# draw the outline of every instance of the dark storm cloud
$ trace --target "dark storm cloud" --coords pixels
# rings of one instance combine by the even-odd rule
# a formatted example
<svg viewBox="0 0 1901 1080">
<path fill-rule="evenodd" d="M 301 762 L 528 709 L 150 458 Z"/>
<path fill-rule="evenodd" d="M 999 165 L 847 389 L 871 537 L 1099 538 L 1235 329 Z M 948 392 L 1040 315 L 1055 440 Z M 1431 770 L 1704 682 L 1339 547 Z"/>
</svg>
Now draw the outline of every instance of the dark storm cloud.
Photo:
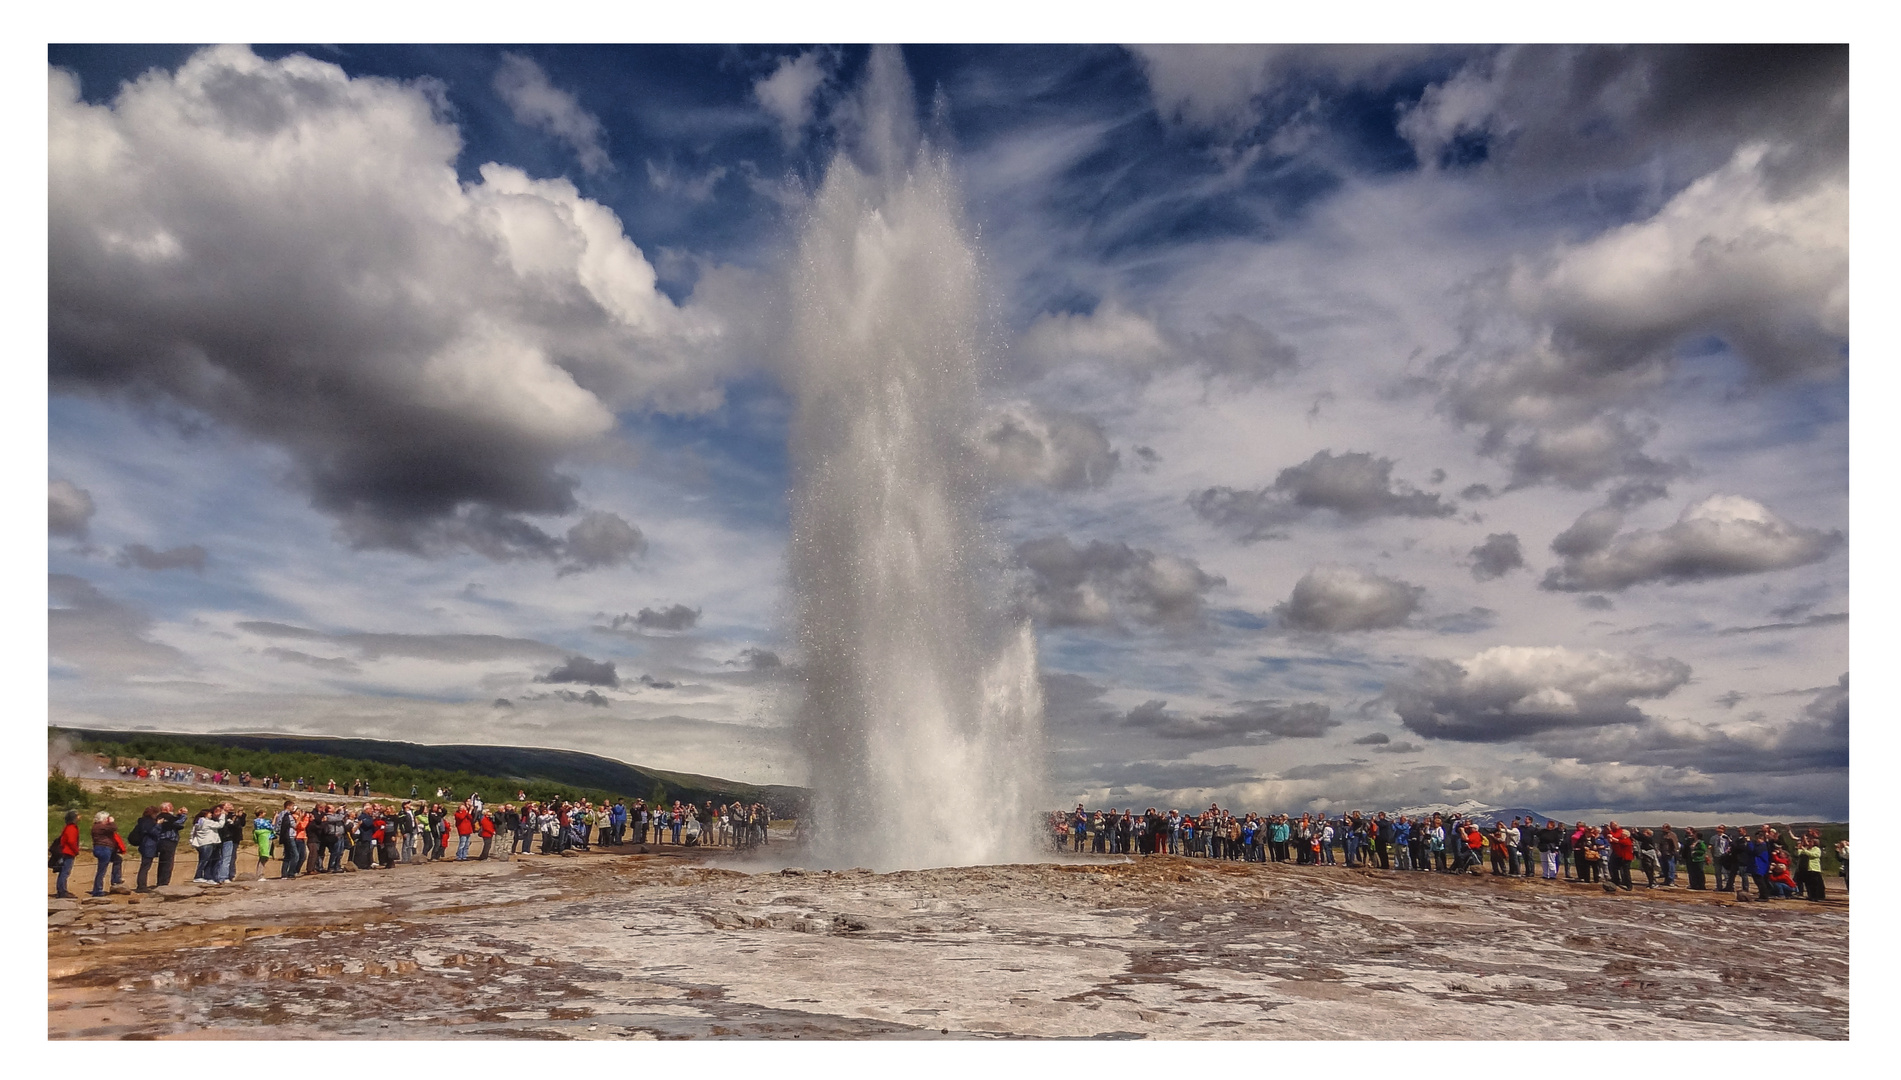
<svg viewBox="0 0 1901 1080">
<path fill-rule="evenodd" d="M 678 632 L 692 629 L 697 625 L 701 615 L 701 610 L 688 608 L 681 603 L 664 609 L 644 608 L 632 615 L 622 614 L 611 620 L 610 627 L 616 630 L 630 627 L 638 631 Z"/>
<path fill-rule="evenodd" d="M 1360 631 L 1394 627 L 1404 624 L 1417 608 L 1425 589 L 1353 567 L 1336 565 L 1315 566 L 1298 580 L 1288 601 L 1273 609 L 1285 625 L 1300 630 L 1329 633 Z"/>
<path fill-rule="evenodd" d="M 1470 550 L 1469 555 L 1473 561 L 1471 571 L 1474 578 L 1480 581 L 1489 581 L 1526 566 L 1523 556 L 1519 538 L 1514 533 L 1488 534 L 1486 541 Z"/>
<path fill-rule="evenodd" d="M 1430 660 L 1420 663 L 1410 674 L 1389 683 L 1381 696 L 1409 730 L 1426 737 L 1473 742 L 1521 741 L 1550 730 L 1641 724 L 1647 717 L 1631 701 L 1664 697 L 1688 681 L 1692 670 L 1681 661 L 1599 651 L 1582 652 L 1560 647 L 1498 646 L 1460 662 Z"/>
<path fill-rule="evenodd" d="M 641 685 L 653 689 L 672 689 L 677 688 L 679 684 L 675 682 L 658 679 L 650 674 L 642 674 L 637 681 Z"/>
<path fill-rule="evenodd" d="M 1125 713 L 1120 720 L 1122 726 L 1137 729 L 1165 739 L 1198 741 L 1210 746 L 1220 746 L 1285 738 L 1318 738 L 1341 723 L 1333 719 L 1328 705 L 1312 702 L 1287 704 L 1271 701 L 1237 701 L 1232 711 L 1192 716 L 1168 711 L 1164 700 L 1153 699 Z"/>
<path fill-rule="evenodd" d="M 1618 591 L 1643 582 L 1680 583 L 1767 572 L 1806 565 L 1826 558 L 1845 543 L 1844 534 L 1791 525 L 1751 498 L 1729 495 L 1713 495 L 1685 508 L 1675 523 L 1661 530 L 1638 530 L 1618 535 L 1624 516 L 1610 506 L 1588 511 L 1551 543 L 1564 562 L 1548 571 L 1540 587 L 1555 591 Z"/>
<path fill-rule="evenodd" d="M 49 534 L 83 540 L 87 538 L 90 521 L 96 510 L 90 493 L 63 479 L 49 482 L 49 509 L 48 522 Z"/>
<path fill-rule="evenodd" d="M 1391 743 L 1391 737 L 1384 733 L 1377 732 L 1353 740 L 1353 745 L 1381 746 Z"/>
<path fill-rule="evenodd" d="M 1437 518 L 1453 515 L 1457 508 L 1437 494 L 1424 492 L 1403 481 L 1395 482 L 1391 476 L 1394 460 L 1362 452 L 1333 453 L 1324 449 L 1305 462 L 1282 470 L 1272 485 L 1255 491 L 1216 486 L 1191 494 L 1188 501 L 1197 514 L 1216 525 L 1236 532 L 1243 541 L 1285 538 L 1282 527 L 1317 511 L 1327 510 L 1350 522 L 1383 517 Z"/>
<path fill-rule="evenodd" d="M 613 661 L 596 661 L 580 656 L 571 656 L 564 663 L 545 674 L 536 676 L 533 681 L 543 683 L 569 683 L 619 688 L 620 682 Z"/>
<path fill-rule="evenodd" d="M 1075 413 L 1038 409 L 1022 402 L 1003 407 L 991 418 L 978 438 L 978 450 L 994 474 L 1010 483 L 1039 485 L 1055 490 L 1079 490 L 1106 485 L 1120 463 L 1119 453 L 1111 448 L 1098 420 Z"/>
<path fill-rule="evenodd" d="M 49 610 L 48 615 L 48 653 L 52 662 L 75 664 L 88 675 L 127 676 L 153 674 L 185 666 L 185 657 L 177 649 L 144 637 L 154 622 L 149 615 L 137 607 L 112 599 L 83 578 L 65 574 L 48 575 Z"/>
<path fill-rule="evenodd" d="M 287 451 L 295 478 L 351 545 L 430 554 L 469 549 L 496 559 L 564 559 L 576 570 L 618 562 L 638 546 L 591 514 L 564 543 L 523 518 L 576 512 L 575 483 L 557 464 L 613 427 L 615 409 L 638 406 L 697 412 L 718 403 L 720 335 L 707 316 L 655 292 L 653 271 L 606 208 L 579 197 L 572 185 L 490 163 L 471 184 L 457 182 L 460 140 L 438 83 L 348 77 L 337 67 L 298 55 L 266 62 L 240 46 L 198 51 L 175 72 L 151 71 L 100 106 L 83 103 L 72 75 L 50 71 L 48 270 L 49 376 L 53 392 L 93 394 L 208 419 Z"/>
<path fill-rule="evenodd" d="M 559 659 L 568 655 L 556 647 L 534 640 L 488 635 L 460 634 L 403 634 L 354 632 L 332 633 L 275 622 L 255 620 L 236 623 L 238 629 L 267 638 L 326 642 L 355 650 L 359 660 L 376 660 L 392 657 L 454 663 L 487 662 L 508 659 Z"/>
<path fill-rule="evenodd" d="M 1423 746 L 1409 741 L 1403 741 L 1374 747 L 1372 752 L 1388 754 L 1415 754 L 1424 750 Z"/>
<path fill-rule="evenodd" d="M 566 690 L 555 690 L 550 696 L 563 701 L 603 708 L 611 706 L 610 700 L 592 689 L 582 693 Z"/>
<path fill-rule="evenodd" d="M 202 574 L 206 564 L 207 552 L 201 545 L 187 545 L 161 551 L 157 551 L 143 544 L 132 544 L 123 548 L 119 557 L 120 566 L 135 566 L 143 570 L 158 571 L 177 569 L 189 569 Z"/>
<path fill-rule="evenodd" d="M 1093 541 L 1079 548 L 1063 535 L 1030 540 L 1017 548 L 1018 561 L 1029 573 L 1029 580 L 1020 600 L 1028 612 L 1044 626 L 1119 627 L 1125 620 L 1139 625 L 1184 630 L 1197 627 L 1203 623 L 1205 593 L 1226 580 L 1203 571 L 1193 560 L 1131 547 L 1127 544 Z"/>
</svg>

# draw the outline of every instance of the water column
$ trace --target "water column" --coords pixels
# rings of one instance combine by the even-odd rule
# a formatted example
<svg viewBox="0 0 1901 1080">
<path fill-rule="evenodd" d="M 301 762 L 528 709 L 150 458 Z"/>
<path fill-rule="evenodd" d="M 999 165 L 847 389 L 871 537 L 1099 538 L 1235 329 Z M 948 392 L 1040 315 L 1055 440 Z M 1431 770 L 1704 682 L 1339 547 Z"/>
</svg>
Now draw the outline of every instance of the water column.
<svg viewBox="0 0 1901 1080">
<path fill-rule="evenodd" d="M 796 252 L 790 378 L 797 405 L 791 440 L 794 476 L 790 564 L 805 689 L 797 722 L 815 796 L 809 815 L 815 863 L 883 869 L 1012 861 L 1032 857 L 1042 764 L 1042 710 L 1033 635 L 1000 610 L 995 554 L 980 525 L 983 471 L 970 443 L 983 359 L 981 281 L 949 161 L 920 137 L 909 79 L 897 49 L 875 49 L 854 101 L 856 121 L 814 199 Z"/>
</svg>

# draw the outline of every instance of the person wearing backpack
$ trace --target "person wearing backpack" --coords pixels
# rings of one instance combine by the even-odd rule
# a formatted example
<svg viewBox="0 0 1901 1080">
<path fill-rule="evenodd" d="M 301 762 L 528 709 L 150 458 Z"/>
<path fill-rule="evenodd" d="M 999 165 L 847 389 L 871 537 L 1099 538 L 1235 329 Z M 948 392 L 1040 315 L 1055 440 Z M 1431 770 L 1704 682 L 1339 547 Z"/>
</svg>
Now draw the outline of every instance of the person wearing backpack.
<svg viewBox="0 0 1901 1080">
<path fill-rule="evenodd" d="M 133 827 L 126 841 L 129 847 L 138 850 L 141 859 L 135 892 L 140 893 L 150 892 L 149 873 L 156 856 L 158 806 L 147 806 Z"/>
</svg>

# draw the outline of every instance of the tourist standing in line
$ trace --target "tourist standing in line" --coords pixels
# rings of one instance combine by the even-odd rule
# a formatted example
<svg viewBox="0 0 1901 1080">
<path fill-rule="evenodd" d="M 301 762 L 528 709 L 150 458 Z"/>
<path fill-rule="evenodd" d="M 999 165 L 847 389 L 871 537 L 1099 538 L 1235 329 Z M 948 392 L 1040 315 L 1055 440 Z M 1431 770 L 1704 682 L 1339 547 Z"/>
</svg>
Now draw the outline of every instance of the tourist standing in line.
<svg viewBox="0 0 1901 1080">
<path fill-rule="evenodd" d="M 257 862 L 256 877 L 261 881 L 265 876 L 266 865 L 273 854 L 273 841 L 276 835 L 276 828 L 272 820 L 263 808 L 257 808 L 252 817 L 253 836 L 257 851 Z"/>
<path fill-rule="evenodd" d="M 455 831 L 457 836 L 457 844 L 456 861 L 467 861 L 469 849 L 475 829 L 472 812 L 469 803 L 465 801 L 454 812 Z"/>
<path fill-rule="evenodd" d="M 157 818 L 160 809 L 156 806 L 147 806 L 127 837 L 128 844 L 139 852 L 140 862 L 135 893 L 145 893 L 150 891 L 150 880 L 149 873 L 157 853 Z"/>
<path fill-rule="evenodd" d="M 1708 856 L 1708 845 L 1695 828 L 1687 828 L 1682 847 L 1683 861 L 1688 880 L 1688 887 L 1693 891 L 1702 891 L 1706 888 L 1705 869 L 1705 862 Z"/>
<path fill-rule="evenodd" d="M 1820 901 L 1825 899 L 1825 883 L 1821 872 L 1822 856 L 1819 833 L 1813 829 L 1797 842 L 1795 879 L 1805 890 L 1808 901 Z"/>
<path fill-rule="evenodd" d="M 52 849 L 54 856 L 58 861 L 55 898 L 76 898 L 68 890 L 69 878 L 79 850 L 78 810 L 68 810 L 65 815 L 64 826 Z"/>
<path fill-rule="evenodd" d="M 155 886 L 165 886 L 170 884 L 176 856 L 176 849 L 185 825 L 186 813 L 182 808 L 175 810 L 170 802 L 162 802 L 155 818 L 156 837 L 155 852 L 157 861 Z"/>
<path fill-rule="evenodd" d="M 95 813 L 90 835 L 92 850 L 97 863 L 93 888 L 90 895 L 101 898 L 106 895 L 106 882 L 108 871 L 112 876 L 112 885 L 122 885 L 122 860 L 123 842 L 117 832 L 115 819 L 108 811 L 102 810 Z"/>
<path fill-rule="evenodd" d="M 1679 838 L 1667 821 L 1656 838 L 1656 846 L 1661 869 L 1662 883 L 1667 887 L 1675 888 L 1677 867 L 1680 855 L 1680 845 Z"/>
<path fill-rule="evenodd" d="M 214 814 L 215 807 L 199 811 L 191 823 L 190 843 L 199 856 L 192 883 L 209 885 L 217 883 L 211 875 L 215 874 L 221 849 L 220 829 L 224 823 L 222 814 Z"/>
<path fill-rule="evenodd" d="M 235 879 L 236 853 L 245 823 L 245 815 L 231 803 L 227 802 L 222 805 L 224 821 L 219 830 L 219 859 L 214 877 L 219 884 Z"/>
</svg>

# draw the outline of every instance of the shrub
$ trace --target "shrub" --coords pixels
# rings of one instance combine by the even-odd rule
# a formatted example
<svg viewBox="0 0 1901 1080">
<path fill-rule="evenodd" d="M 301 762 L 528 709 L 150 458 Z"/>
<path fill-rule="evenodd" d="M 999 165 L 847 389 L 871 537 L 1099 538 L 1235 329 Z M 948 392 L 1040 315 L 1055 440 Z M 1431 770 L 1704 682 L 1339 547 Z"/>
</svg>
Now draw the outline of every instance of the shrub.
<svg viewBox="0 0 1901 1080">
<path fill-rule="evenodd" d="M 91 801 L 89 796 L 82 786 L 74 779 L 67 776 L 55 766 L 49 773 L 48 784 L 48 806 L 67 809 L 88 807 Z"/>
</svg>

